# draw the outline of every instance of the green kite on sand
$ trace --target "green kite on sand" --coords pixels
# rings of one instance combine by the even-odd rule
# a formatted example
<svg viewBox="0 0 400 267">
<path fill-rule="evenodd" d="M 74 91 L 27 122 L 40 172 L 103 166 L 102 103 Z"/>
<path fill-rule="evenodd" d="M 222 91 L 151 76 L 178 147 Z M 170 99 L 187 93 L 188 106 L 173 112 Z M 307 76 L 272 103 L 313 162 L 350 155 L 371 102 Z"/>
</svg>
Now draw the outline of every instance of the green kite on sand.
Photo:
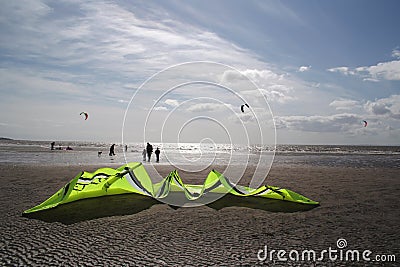
<svg viewBox="0 0 400 267">
<path fill-rule="evenodd" d="M 115 169 L 109 168 L 101 168 L 92 173 L 86 172 L 81 172 L 61 189 L 44 202 L 23 212 L 25 214 L 53 208 L 59 205 L 82 199 L 111 195 L 115 195 L 127 193 L 135 193 L 159 199 L 164 198 L 171 192 L 183 192 L 188 200 L 195 200 L 200 198 L 207 193 L 218 193 L 223 194 L 230 193 L 234 195 L 246 197 L 254 196 L 287 201 L 304 204 L 317 205 L 320 203 L 311 200 L 299 194 L 289 190 L 271 186 L 262 186 L 258 189 L 254 189 L 247 187 L 233 184 L 219 172 L 212 170 L 208 175 L 203 185 L 191 185 L 183 183 L 176 170 L 172 171 L 169 175 L 160 182 L 154 184 L 142 164 L 137 162 L 132 162 Z"/>
</svg>

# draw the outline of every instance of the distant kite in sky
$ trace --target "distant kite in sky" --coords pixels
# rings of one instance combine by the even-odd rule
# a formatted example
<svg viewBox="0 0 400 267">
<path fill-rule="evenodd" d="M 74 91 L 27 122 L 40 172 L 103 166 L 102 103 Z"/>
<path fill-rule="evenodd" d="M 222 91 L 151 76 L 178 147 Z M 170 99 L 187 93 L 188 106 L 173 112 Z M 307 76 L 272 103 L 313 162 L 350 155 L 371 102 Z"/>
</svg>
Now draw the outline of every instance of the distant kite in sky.
<svg viewBox="0 0 400 267">
<path fill-rule="evenodd" d="M 244 107 L 245 105 L 248 109 L 249 107 L 249 106 L 246 102 L 245 104 L 241 105 L 241 111 L 244 112 Z"/>
<path fill-rule="evenodd" d="M 363 120 L 364 124 L 364 127 L 367 127 L 368 124 L 367 121 Z"/>
<path fill-rule="evenodd" d="M 88 113 L 85 112 L 81 112 L 80 115 L 84 115 L 85 116 L 85 120 L 89 119 L 88 118 Z"/>
</svg>

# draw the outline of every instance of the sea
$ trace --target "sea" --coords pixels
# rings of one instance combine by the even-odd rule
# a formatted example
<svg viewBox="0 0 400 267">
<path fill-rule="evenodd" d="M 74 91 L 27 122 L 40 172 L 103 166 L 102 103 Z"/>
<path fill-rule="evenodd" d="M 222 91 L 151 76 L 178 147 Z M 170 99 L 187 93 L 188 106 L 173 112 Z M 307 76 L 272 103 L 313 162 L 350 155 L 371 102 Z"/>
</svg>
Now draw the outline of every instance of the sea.
<svg viewBox="0 0 400 267">
<path fill-rule="evenodd" d="M 160 162 L 156 164 L 154 152 L 150 163 L 145 162 L 144 164 L 187 165 L 243 165 L 254 166 L 258 164 L 273 165 L 305 165 L 335 167 L 374 168 L 400 168 L 400 146 L 338 145 L 281 145 L 271 146 L 249 145 L 179 143 L 181 144 L 169 143 L 153 143 L 153 148 L 160 147 Z M 0 163 L 19 164 L 62 165 L 93 165 L 106 166 L 110 164 L 124 164 L 128 162 L 143 162 L 142 152 L 146 146 L 142 143 L 115 144 L 115 156 L 109 156 L 110 143 L 99 142 L 65 141 L 55 142 L 54 150 L 51 150 L 51 141 L 14 140 L 6 139 L 0 139 Z M 67 150 L 68 146 L 73 150 Z"/>
</svg>

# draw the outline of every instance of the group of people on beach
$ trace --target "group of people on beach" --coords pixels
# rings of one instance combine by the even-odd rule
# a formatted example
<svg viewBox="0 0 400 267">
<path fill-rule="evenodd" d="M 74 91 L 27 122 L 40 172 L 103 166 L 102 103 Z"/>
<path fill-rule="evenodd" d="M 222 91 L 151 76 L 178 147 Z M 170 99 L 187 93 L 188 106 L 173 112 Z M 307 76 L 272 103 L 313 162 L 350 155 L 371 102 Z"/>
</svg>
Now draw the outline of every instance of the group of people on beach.
<svg viewBox="0 0 400 267">
<path fill-rule="evenodd" d="M 146 161 L 146 155 L 147 157 L 147 161 L 150 162 L 152 153 L 153 153 L 153 146 L 149 143 L 147 143 L 147 145 L 145 149 L 144 148 L 142 153 L 143 159 L 143 161 Z M 159 161 L 160 151 L 158 146 L 157 148 L 154 152 L 156 156 L 156 162 L 158 163 Z"/>
<path fill-rule="evenodd" d="M 56 149 L 55 147 L 55 143 L 54 141 L 50 144 L 51 146 L 51 150 L 63 150 L 62 146 L 61 145 L 60 143 L 59 145 Z M 67 148 L 63 148 L 66 150 L 74 150 L 69 146 L 65 147 Z"/>
<path fill-rule="evenodd" d="M 143 161 L 147 161 L 150 162 L 153 151 L 153 146 L 149 143 L 148 142 L 146 148 L 144 148 L 142 153 L 143 157 Z M 109 156 L 115 156 L 115 144 L 112 144 L 110 147 L 109 152 Z M 156 157 L 156 161 L 158 164 L 160 155 L 160 150 L 158 146 L 154 152 L 154 153 Z M 49 145 L 51 145 L 51 150 L 62 150 L 62 148 L 60 144 L 58 148 L 55 148 L 55 142 L 53 142 Z M 98 151 L 98 156 L 99 158 L 102 154 L 102 151 Z M 124 147 L 126 153 L 128 150 L 128 146 L 126 145 Z M 64 149 L 66 150 L 72 150 L 72 148 L 70 148 L 69 146 Z"/>
<path fill-rule="evenodd" d="M 142 153 L 143 157 L 143 161 L 146 161 L 146 158 L 149 163 L 151 161 L 151 157 L 153 152 L 153 146 L 149 143 L 148 142 L 146 148 L 144 148 Z M 158 146 L 154 152 L 154 153 L 156 157 L 156 161 L 158 164 L 160 155 L 160 150 Z M 115 154 L 115 144 L 112 144 L 110 148 L 109 156 L 114 156 Z M 127 152 L 127 145 L 125 145 L 125 152 Z M 147 159 L 146 157 L 147 155 Z"/>
<path fill-rule="evenodd" d="M 147 157 L 147 161 L 150 162 L 153 151 L 153 146 L 149 143 L 148 142 L 146 148 L 144 148 L 142 153 L 143 157 L 143 161 L 146 161 L 146 155 Z M 109 156 L 114 156 L 115 154 L 115 144 L 112 144 L 110 148 Z M 154 152 L 156 156 L 156 162 L 158 163 L 159 161 L 160 151 L 158 146 L 157 148 Z M 128 150 L 127 145 L 125 145 L 125 153 Z"/>
</svg>

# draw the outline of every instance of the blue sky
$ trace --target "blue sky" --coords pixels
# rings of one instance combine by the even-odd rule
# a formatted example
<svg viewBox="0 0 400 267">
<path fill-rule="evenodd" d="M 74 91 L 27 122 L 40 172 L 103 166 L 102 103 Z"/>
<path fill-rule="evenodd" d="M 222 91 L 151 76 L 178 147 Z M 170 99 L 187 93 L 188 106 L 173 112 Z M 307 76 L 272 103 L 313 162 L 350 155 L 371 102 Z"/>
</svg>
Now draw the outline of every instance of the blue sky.
<svg viewBox="0 0 400 267">
<path fill-rule="evenodd" d="M 200 116 L 214 118 L 234 134 L 250 126 L 254 121 L 235 107 L 241 104 L 222 89 L 193 86 L 163 95 L 166 90 L 178 82 L 199 79 L 205 74 L 215 75 L 208 80 L 237 86 L 237 92 L 252 106 L 252 111 L 268 121 L 273 116 L 266 114 L 257 100 L 265 98 L 270 106 L 276 125 L 278 143 L 357 144 L 400 144 L 400 36 L 398 32 L 400 24 L 398 1 L 184 1 L 34 1 L 2 1 L 0 11 L 0 136 L 22 139 L 59 140 L 80 140 L 117 142 L 121 140 L 122 124 L 129 103 L 124 137 L 126 141 L 139 142 L 144 138 L 156 141 L 177 142 L 176 131 L 165 130 L 161 138 L 158 127 L 168 117 L 168 123 L 178 129 L 190 119 Z M 143 82 L 152 75 L 173 65 L 193 61 L 210 61 L 232 66 L 258 85 L 259 98 L 227 68 L 218 75 L 216 65 L 171 69 L 143 87 L 132 100 L 133 95 Z M 188 134 L 180 140 L 195 142 L 211 137 L 216 142 L 227 142 L 225 134 L 207 136 L 211 129 L 217 133 L 221 127 L 209 128 L 198 121 L 181 131 Z M 145 138 L 143 130 L 151 107 L 155 108 L 153 129 L 148 129 Z M 90 118 L 85 122 L 79 116 L 80 111 L 88 111 Z M 267 122 L 263 132 L 272 132 Z M 368 127 L 363 127 L 363 120 L 368 120 Z"/>
</svg>

